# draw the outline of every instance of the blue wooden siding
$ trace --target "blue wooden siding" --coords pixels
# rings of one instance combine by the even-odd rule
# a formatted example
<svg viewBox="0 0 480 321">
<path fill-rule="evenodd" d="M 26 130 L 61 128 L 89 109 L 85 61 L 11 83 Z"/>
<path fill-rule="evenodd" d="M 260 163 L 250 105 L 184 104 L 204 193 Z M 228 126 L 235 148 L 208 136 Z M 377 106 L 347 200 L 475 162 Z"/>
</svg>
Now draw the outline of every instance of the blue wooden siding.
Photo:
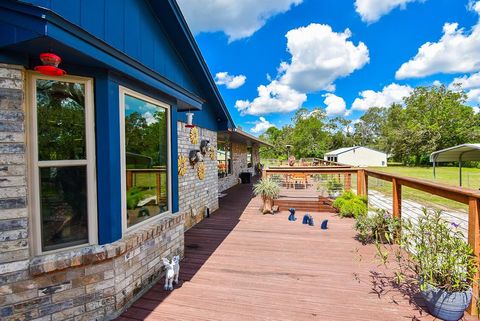
<svg viewBox="0 0 480 321">
<path fill-rule="evenodd" d="M 164 31 L 163 27 L 147 3 L 141 0 L 37 0 L 22 0 L 25 2 L 44 7 L 50 9 L 64 18 L 81 27 L 96 37 L 104 41 L 116 49 L 121 51 L 174 82 L 197 95 L 202 96 L 201 86 L 195 82 L 191 74 Z"/>
</svg>

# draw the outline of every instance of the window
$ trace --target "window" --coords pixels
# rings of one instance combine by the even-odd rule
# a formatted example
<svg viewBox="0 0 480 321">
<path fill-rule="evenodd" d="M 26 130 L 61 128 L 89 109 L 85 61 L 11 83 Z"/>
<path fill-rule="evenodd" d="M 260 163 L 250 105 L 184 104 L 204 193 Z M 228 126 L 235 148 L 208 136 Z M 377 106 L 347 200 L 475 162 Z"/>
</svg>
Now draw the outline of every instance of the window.
<svg viewBox="0 0 480 321">
<path fill-rule="evenodd" d="M 252 148 L 253 147 L 249 146 L 247 148 L 247 167 L 249 168 L 253 167 L 252 158 Z"/>
<path fill-rule="evenodd" d="M 122 165 L 123 198 L 124 217 L 123 222 L 124 230 L 141 223 L 160 214 L 169 212 L 171 207 L 170 196 L 169 157 L 170 153 L 169 134 L 169 106 L 163 103 L 121 87 L 120 92 L 121 109 Z"/>
<path fill-rule="evenodd" d="M 219 141 L 217 145 L 217 150 L 218 172 L 218 177 L 221 178 L 225 177 L 229 174 L 232 174 L 231 150 L 231 146 L 230 142 L 226 141 Z"/>
<path fill-rule="evenodd" d="M 30 139 L 32 165 L 31 170 L 31 192 L 34 249 L 36 254 L 81 245 L 97 243 L 96 217 L 96 192 L 93 99 L 92 81 L 88 79 L 76 77 L 51 78 L 33 74 L 30 79 L 31 97 L 31 110 L 29 110 L 31 134 Z"/>
</svg>

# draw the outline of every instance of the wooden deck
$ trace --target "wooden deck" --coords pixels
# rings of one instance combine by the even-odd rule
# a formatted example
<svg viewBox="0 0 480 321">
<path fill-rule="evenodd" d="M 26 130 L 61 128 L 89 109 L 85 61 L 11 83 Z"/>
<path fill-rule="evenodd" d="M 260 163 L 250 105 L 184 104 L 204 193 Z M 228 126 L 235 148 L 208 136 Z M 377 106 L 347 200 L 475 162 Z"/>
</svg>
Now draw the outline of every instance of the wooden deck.
<svg viewBox="0 0 480 321">
<path fill-rule="evenodd" d="M 312 213 L 316 226 L 301 225 L 302 213 L 298 213 L 296 222 L 288 222 L 288 212 L 262 216 L 258 210 L 261 200 L 251 197 L 251 185 L 239 185 L 228 191 L 228 195 L 220 200 L 221 209 L 186 233 L 185 237 L 186 249 L 185 259 L 181 263 L 180 285 L 171 292 L 162 291 L 163 281 L 157 284 L 123 314 L 117 321 L 136 320 L 348 320 L 435 320 L 422 309 L 423 302 L 416 294 L 411 301 L 408 294 L 417 290 L 406 287 L 399 289 L 390 284 L 390 280 L 372 260 L 375 251 L 372 245 L 363 246 L 355 240 L 355 233 L 352 228 L 353 220 L 340 218 L 330 213 Z M 329 230 L 321 230 L 319 226 L 323 218 L 329 218 Z"/>
</svg>

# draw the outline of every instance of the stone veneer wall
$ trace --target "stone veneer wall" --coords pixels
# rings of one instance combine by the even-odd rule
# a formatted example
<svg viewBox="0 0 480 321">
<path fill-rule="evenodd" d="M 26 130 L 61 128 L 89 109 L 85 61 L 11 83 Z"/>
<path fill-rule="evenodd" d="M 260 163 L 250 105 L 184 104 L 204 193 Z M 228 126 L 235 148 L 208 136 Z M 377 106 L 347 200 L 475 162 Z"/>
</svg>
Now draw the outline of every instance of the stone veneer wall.
<svg viewBox="0 0 480 321">
<path fill-rule="evenodd" d="M 107 320 L 113 318 L 145 291 L 163 274 L 162 257 L 178 254 L 183 256 L 184 244 L 184 215 L 171 215 L 155 218 L 148 224 L 128 233 L 120 240 L 112 244 L 89 246 L 78 249 L 65 250 L 54 254 L 38 256 L 32 256 L 29 250 L 29 216 L 34 214 L 29 212 L 26 202 L 27 186 L 25 151 L 26 147 L 24 113 L 25 109 L 24 98 L 24 73 L 22 67 L 0 64 L 0 321 L 21 320 L 51 321 L 64 320 L 74 321 Z"/>
<path fill-rule="evenodd" d="M 247 167 L 247 145 L 243 143 L 232 142 L 232 174 L 226 176 L 218 179 L 219 191 L 222 192 L 235 185 L 239 183 L 239 177 L 240 173 L 245 172 L 249 172 L 255 175 L 255 165 L 260 162 L 259 151 L 258 146 L 254 145 L 252 149 L 252 167 L 250 168 Z"/>
<path fill-rule="evenodd" d="M 210 213 L 218 209 L 218 187 L 217 162 L 216 158 L 212 160 L 208 155 L 204 155 L 204 162 L 206 170 L 204 180 L 199 179 L 197 173 L 197 166 L 192 168 L 189 164 L 187 172 L 183 177 L 179 175 L 179 212 L 185 216 L 185 226 L 187 230 L 202 220 L 207 206 L 210 210 Z M 177 122 L 178 144 L 178 153 L 188 158 L 190 150 L 200 150 L 200 144 L 202 140 L 209 140 L 211 144 L 216 150 L 217 142 L 217 133 L 206 129 L 197 127 L 199 131 L 199 137 L 198 144 L 193 145 L 190 141 L 190 128 L 186 128 L 183 122 Z"/>
</svg>

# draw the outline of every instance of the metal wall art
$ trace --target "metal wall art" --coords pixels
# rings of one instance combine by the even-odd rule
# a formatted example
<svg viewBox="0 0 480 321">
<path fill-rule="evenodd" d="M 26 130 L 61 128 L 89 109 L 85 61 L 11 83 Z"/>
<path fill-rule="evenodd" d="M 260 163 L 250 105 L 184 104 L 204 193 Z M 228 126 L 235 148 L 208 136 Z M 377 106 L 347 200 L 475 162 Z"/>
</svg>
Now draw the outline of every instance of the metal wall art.
<svg viewBox="0 0 480 321">
<path fill-rule="evenodd" d="M 199 162 L 203 162 L 203 156 L 199 150 L 191 150 L 189 156 L 189 160 L 192 167 L 196 165 L 195 164 Z"/>
<path fill-rule="evenodd" d="M 182 177 L 186 174 L 188 165 L 187 159 L 184 155 L 180 155 L 178 158 L 178 172 L 179 176 L 183 176 Z"/>
<path fill-rule="evenodd" d="M 197 169 L 197 173 L 198 177 L 200 180 L 204 180 L 205 178 L 205 165 L 203 161 L 199 163 Z"/>
<path fill-rule="evenodd" d="M 199 135 L 198 128 L 196 127 L 194 127 L 190 129 L 190 142 L 193 144 L 198 144 Z"/>
</svg>

